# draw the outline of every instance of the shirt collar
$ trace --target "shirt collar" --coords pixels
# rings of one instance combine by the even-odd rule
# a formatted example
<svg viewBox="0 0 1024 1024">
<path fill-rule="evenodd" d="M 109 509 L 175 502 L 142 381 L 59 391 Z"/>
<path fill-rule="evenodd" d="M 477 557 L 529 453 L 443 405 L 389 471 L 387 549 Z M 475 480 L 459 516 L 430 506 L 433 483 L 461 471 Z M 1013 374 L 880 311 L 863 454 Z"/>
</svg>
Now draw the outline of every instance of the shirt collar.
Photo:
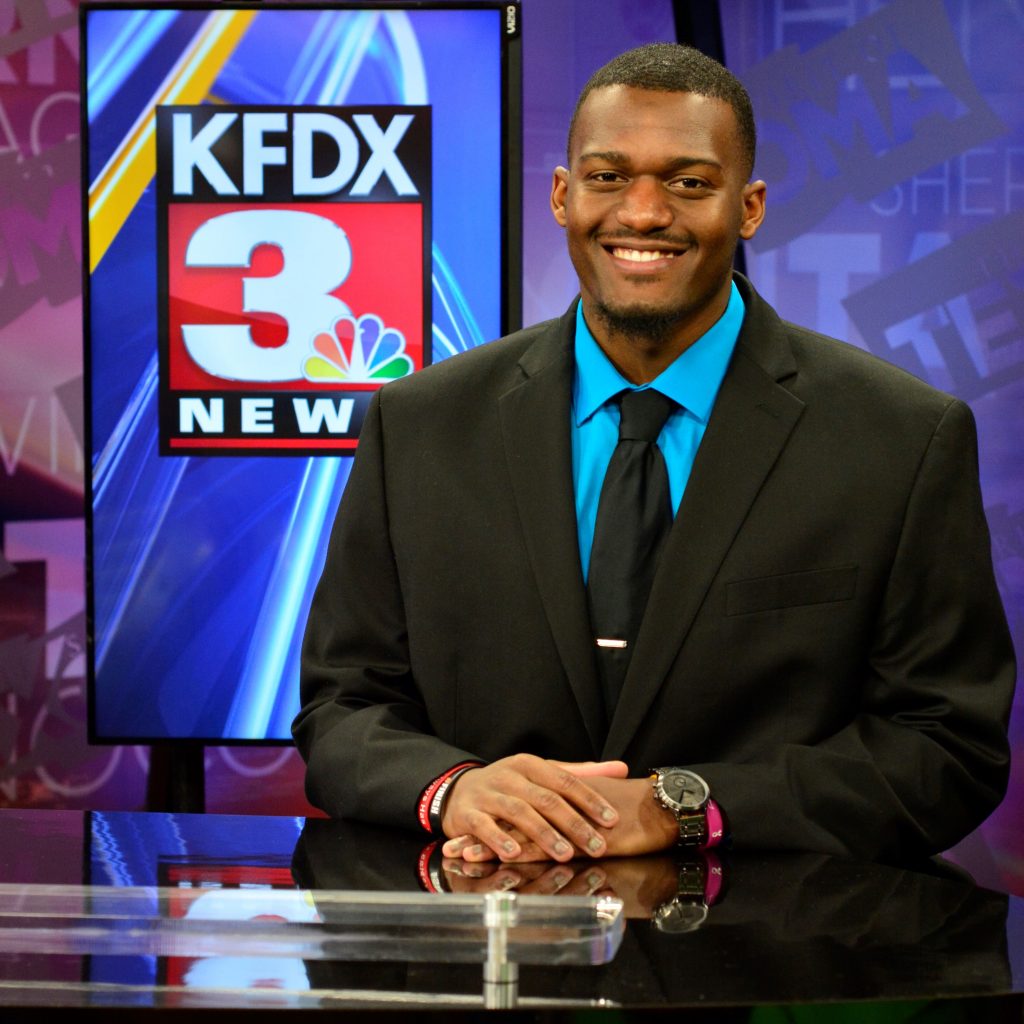
<svg viewBox="0 0 1024 1024">
<path fill-rule="evenodd" d="M 728 305 L 722 316 L 707 332 L 685 350 L 649 385 L 667 396 L 706 424 L 737 341 L 746 309 L 736 285 L 732 283 Z M 578 427 L 615 395 L 627 388 L 638 389 L 620 374 L 597 343 L 584 319 L 581 301 L 577 308 L 575 339 L 575 370 L 573 392 L 574 421 Z"/>
</svg>

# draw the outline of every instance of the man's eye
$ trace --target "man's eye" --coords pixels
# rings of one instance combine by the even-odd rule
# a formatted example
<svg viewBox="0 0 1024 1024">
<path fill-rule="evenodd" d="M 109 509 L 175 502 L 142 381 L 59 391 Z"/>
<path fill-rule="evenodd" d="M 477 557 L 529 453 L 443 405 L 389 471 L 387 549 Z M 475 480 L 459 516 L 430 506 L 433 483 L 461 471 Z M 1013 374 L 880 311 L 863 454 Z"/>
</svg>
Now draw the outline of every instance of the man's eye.
<svg viewBox="0 0 1024 1024">
<path fill-rule="evenodd" d="M 613 183 L 622 179 L 617 172 L 607 171 L 603 171 L 601 172 L 595 172 L 592 176 L 592 180 L 602 183 Z"/>
<path fill-rule="evenodd" d="M 686 177 L 676 180 L 676 185 L 685 190 L 699 189 L 704 187 L 704 183 L 703 180 L 693 177 Z"/>
</svg>

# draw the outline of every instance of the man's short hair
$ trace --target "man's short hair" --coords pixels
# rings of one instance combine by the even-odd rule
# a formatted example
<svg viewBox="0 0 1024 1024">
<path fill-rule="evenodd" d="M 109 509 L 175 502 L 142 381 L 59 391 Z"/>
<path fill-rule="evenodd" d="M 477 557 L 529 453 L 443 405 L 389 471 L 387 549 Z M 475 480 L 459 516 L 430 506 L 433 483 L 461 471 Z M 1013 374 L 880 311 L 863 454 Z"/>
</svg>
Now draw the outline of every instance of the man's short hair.
<svg viewBox="0 0 1024 1024">
<path fill-rule="evenodd" d="M 596 89 L 616 85 L 621 85 L 653 91 L 692 93 L 725 101 L 732 107 L 738 125 L 740 145 L 747 163 L 746 172 L 748 177 L 752 173 L 756 154 L 756 130 L 750 97 L 741 82 L 721 64 L 695 48 L 673 43 L 652 43 L 624 52 L 596 71 L 584 86 L 573 113 L 568 132 L 567 152 L 571 161 L 571 148 L 581 108 L 589 94 Z"/>
</svg>

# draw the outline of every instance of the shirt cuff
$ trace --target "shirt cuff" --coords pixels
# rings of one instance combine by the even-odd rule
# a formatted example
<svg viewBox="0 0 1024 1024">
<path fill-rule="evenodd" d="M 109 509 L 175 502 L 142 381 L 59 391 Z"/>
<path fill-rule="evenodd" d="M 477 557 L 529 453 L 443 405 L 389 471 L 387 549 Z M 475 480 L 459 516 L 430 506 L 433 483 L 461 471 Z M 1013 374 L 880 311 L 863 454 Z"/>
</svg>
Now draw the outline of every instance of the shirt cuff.
<svg viewBox="0 0 1024 1024">
<path fill-rule="evenodd" d="M 725 823 L 723 814 L 718 804 L 713 799 L 709 799 L 706 804 L 705 809 L 707 833 L 707 839 L 701 848 L 706 849 L 718 846 L 725 842 Z"/>
</svg>

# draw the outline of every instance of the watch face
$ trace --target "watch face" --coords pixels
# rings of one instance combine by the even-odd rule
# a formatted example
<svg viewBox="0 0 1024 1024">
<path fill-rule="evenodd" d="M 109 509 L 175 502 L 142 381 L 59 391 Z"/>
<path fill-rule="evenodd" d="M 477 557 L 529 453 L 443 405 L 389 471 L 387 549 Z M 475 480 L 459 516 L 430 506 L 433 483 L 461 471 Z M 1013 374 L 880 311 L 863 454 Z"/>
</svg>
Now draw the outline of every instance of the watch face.
<svg viewBox="0 0 1024 1024">
<path fill-rule="evenodd" d="M 661 779 L 662 788 L 668 798 L 685 810 L 697 810 L 703 807 L 709 796 L 709 791 L 706 783 L 695 773 L 683 770 L 670 770 L 663 773 Z"/>
<path fill-rule="evenodd" d="M 707 904 L 700 900 L 689 901 L 677 896 L 676 898 L 656 909 L 653 916 L 653 922 L 659 931 L 678 934 L 694 931 L 703 925 L 709 913 Z"/>
</svg>

